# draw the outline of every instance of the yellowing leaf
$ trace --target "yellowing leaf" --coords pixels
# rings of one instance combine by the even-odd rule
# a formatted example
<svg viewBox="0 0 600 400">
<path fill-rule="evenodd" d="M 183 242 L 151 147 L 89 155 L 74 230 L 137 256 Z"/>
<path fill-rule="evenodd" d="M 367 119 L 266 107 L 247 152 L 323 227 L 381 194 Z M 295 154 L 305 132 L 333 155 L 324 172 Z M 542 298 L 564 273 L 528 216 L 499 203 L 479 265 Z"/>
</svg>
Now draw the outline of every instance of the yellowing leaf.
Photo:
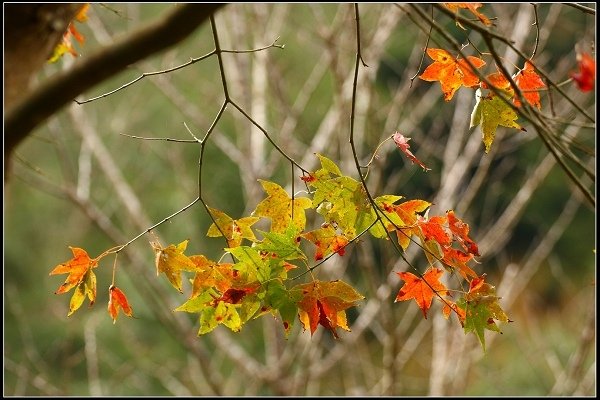
<svg viewBox="0 0 600 400">
<path fill-rule="evenodd" d="M 119 309 L 122 309 L 124 314 L 131 317 L 133 312 L 124 293 L 118 288 L 112 285 L 109 288 L 109 295 L 108 310 L 109 314 L 113 320 L 113 323 L 115 323 L 118 315 Z"/>
<path fill-rule="evenodd" d="M 313 243 L 317 248 L 315 255 L 315 260 L 321 260 L 336 251 L 340 256 L 343 256 L 345 252 L 345 247 L 349 241 L 345 236 L 337 234 L 335 229 L 330 224 L 326 224 L 325 226 L 313 231 L 307 232 L 301 235 L 300 236 Z"/>
<path fill-rule="evenodd" d="M 406 282 L 400 290 L 395 300 L 396 302 L 414 299 L 422 311 L 425 318 L 427 318 L 427 312 L 432 303 L 434 296 L 444 296 L 448 294 L 447 288 L 439 281 L 439 277 L 443 274 L 442 270 L 435 268 L 429 268 L 425 273 L 422 278 L 408 272 L 397 272 L 400 278 Z"/>
<path fill-rule="evenodd" d="M 485 152 L 488 153 L 494 140 L 498 126 L 502 126 L 524 130 L 516 121 L 518 116 L 514 110 L 499 97 L 490 92 L 488 95 L 484 95 L 481 88 L 476 91 L 476 104 L 471 116 L 470 128 L 481 125 L 482 136 L 485 147 Z"/>
<path fill-rule="evenodd" d="M 298 302 L 298 312 L 299 318 L 305 330 L 309 329 L 312 336 L 319 324 L 330 330 L 334 337 L 339 338 L 336 329 L 340 328 L 350 332 L 347 322 L 345 310 L 356 305 L 356 302 L 364 298 L 349 285 L 341 281 L 338 280 L 329 282 L 315 281 L 311 283 L 299 285 L 293 289 L 297 293 L 300 298 Z"/>
<path fill-rule="evenodd" d="M 308 198 L 300 197 L 292 199 L 282 187 L 275 183 L 263 180 L 259 180 L 264 189 L 267 194 L 267 198 L 261 201 L 257 206 L 252 215 L 254 215 L 271 219 L 271 232 L 284 233 L 291 223 L 298 231 L 303 231 L 306 224 L 305 209 L 310 208 L 313 202 Z"/>
<path fill-rule="evenodd" d="M 64 282 L 55 293 L 57 294 L 66 293 L 71 289 L 81 284 L 86 276 L 87 272 L 98 266 L 98 258 L 92 259 L 89 257 L 86 251 L 80 248 L 73 247 L 69 247 L 73 254 L 73 258 L 56 266 L 50 273 L 50 275 L 63 274 L 67 273 L 69 274 Z"/>
<path fill-rule="evenodd" d="M 174 245 L 170 245 L 163 249 L 160 244 L 155 242 L 150 242 L 156 254 L 155 262 L 157 269 L 157 274 L 158 276 L 161 272 L 165 274 L 169 281 L 178 291 L 182 292 L 181 270 L 195 272 L 197 269 L 196 264 L 188 257 L 183 254 L 187 246 L 189 240 L 185 240 L 176 246 Z"/>
<path fill-rule="evenodd" d="M 485 330 L 489 330 L 502 333 L 494 320 L 505 322 L 511 322 L 499 304 L 499 297 L 497 297 L 495 287 L 489 284 L 484 282 L 484 276 L 471 280 L 469 292 L 465 296 L 457 302 L 457 305 L 464 310 L 464 329 L 465 333 L 474 332 L 478 338 L 485 352 Z"/>
<path fill-rule="evenodd" d="M 473 87 L 479 83 L 479 79 L 464 59 L 456 59 L 444 49 L 428 48 L 427 53 L 435 62 L 430 64 L 418 78 L 427 81 L 439 81 L 442 87 L 445 101 L 450 101 L 460 86 Z M 479 58 L 469 55 L 468 59 L 475 68 L 479 68 L 485 65 L 485 61 Z"/>
<path fill-rule="evenodd" d="M 470 11 L 483 23 L 487 26 L 493 25 L 492 24 L 491 20 L 486 16 L 478 11 L 476 10 L 481 7 L 482 7 L 483 3 L 441 3 L 446 7 L 457 14 L 459 8 L 466 9 Z"/>
<path fill-rule="evenodd" d="M 246 238 L 252 241 L 256 241 L 255 235 L 250 227 L 260 219 L 257 217 L 245 217 L 238 220 L 234 220 L 225 213 L 217 209 L 208 207 L 216 223 L 213 223 L 209 228 L 206 236 L 213 237 L 218 237 L 224 234 L 228 244 L 228 247 L 236 247 L 241 245 L 242 239 Z"/>
</svg>

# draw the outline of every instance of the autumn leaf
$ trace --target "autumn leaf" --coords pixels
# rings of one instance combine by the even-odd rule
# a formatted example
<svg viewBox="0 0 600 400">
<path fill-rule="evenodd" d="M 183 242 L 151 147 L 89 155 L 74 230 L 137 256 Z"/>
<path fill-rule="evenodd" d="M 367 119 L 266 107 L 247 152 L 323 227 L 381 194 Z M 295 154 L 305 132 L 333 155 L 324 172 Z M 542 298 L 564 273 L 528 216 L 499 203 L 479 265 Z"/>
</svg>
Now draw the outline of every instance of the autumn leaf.
<svg viewBox="0 0 600 400">
<path fill-rule="evenodd" d="M 89 298 L 90 303 L 90 307 L 94 304 L 96 297 L 97 288 L 96 281 L 96 276 L 92 270 L 88 269 L 86 273 L 82 282 L 78 285 L 73 294 L 70 301 L 68 316 L 70 316 L 78 309 L 79 309 L 85 300 L 86 296 Z"/>
<path fill-rule="evenodd" d="M 546 87 L 539 75 L 535 71 L 535 67 L 527 60 L 523 69 L 516 73 L 513 79 L 523 94 L 523 96 L 531 105 L 541 109 L 541 100 L 539 92 L 537 90 Z M 514 104 L 518 107 L 522 106 L 520 101 L 516 96 L 514 99 Z"/>
<path fill-rule="evenodd" d="M 478 11 L 476 10 L 481 7 L 482 7 L 483 3 L 442 3 L 445 7 L 456 13 L 457 13 L 459 8 L 463 9 L 467 9 L 473 13 L 479 20 L 487 26 L 491 26 L 492 24 L 491 20 L 486 16 Z"/>
<path fill-rule="evenodd" d="M 411 241 L 411 237 L 415 235 L 419 236 L 421 232 L 418 222 L 419 213 L 425 212 L 432 204 L 423 200 L 410 200 L 394 206 L 394 210 L 402 221 L 401 227 L 397 231 L 398 242 L 402 248 L 406 251 Z"/>
<path fill-rule="evenodd" d="M 595 86 L 595 60 L 588 53 L 584 52 L 582 53 L 578 53 L 577 56 L 579 71 L 577 72 L 572 72 L 570 75 L 576 83 L 577 87 L 583 92 L 585 92 L 593 90 Z"/>
<path fill-rule="evenodd" d="M 410 146 L 407 142 L 412 139 L 404 136 L 398 132 L 396 132 L 392 137 L 394 141 L 397 146 L 406 156 L 408 158 L 415 164 L 417 164 L 422 167 L 425 171 L 432 170 L 427 167 L 418 159 L 414 155 L 410 150 Z"/>
<path fill-rule="evenodd" d="M 442 270 L 432 267 L 425 272 L 422 278 L 408 272 L 397 272 L 398 276 L 405 282 L 404 286 L 400 289 L 396 298 L 395 302 L 414 299 L 422 311 L 425 318 L 427 318 L 427 312 L 432 303 L 434 296 L 444 296 L 448 294 L 447 288 L 438 280 L 443 273 Z"/>
<path fill-rule="evenodd" d="M 120 289 L 115 286 L 111 285 L 109 288 L 109 295 L 108 310 L 109 314 L 113 320 L 113 323 L 115 323 L 118 315 L 119 309 L 122 309 L 123 313 L 131 318 L 133 316 L 133 312 L 124 293 Z"/>
<path fill-rule="evenodd" d="M 489 330 L 501 333 L 500 329 L 496 324 L 495 320 L 503 322 L 512 322 L 506 314 L 499 304 L 499 297 L 497 297 L 495 287 L 485 282 L 484 275 L 470 281 L 470 288 L 465 297 L 457 301 L 457 305 L 464 310 L 464 329 L 465 333 L 473 332 L 478 338 L 485 352 L 485 330 Z"/>
<path fill-rule="evenodd" d="M 479 79 L 464 59 L 456 59 L 444 49 L 428 48 L 427 53 L 435 62 L 430 64 L 418 78 L 427 81 L 439 81 L 442 87 L 445 101 L 450 101 L 458 89 L 463 85 L 466 87 L 474 87 L 479 83 Z M 479 68 L 485 65 L 485 61 L 477 57 L 471 56 L 467 56 L 468 59 L 475 68 Z"/>
<path fill-rule="evenodd" d="M 72 42 L 72 38 L 73 38 L 82 45 L 85 40 L 84 36 L 78 31 L 74 23 L 75 21 L 79 22 L 83 22 L 87 21 L 87 12 L 89 9 L 90 4 L 84 4 L 75 16 L 74 20 L 70 22 L 64 34 L 60 43 L 54 48 L 52 56 L 48 60 L 49 63 L 53 63 L 60 59 L 64 54 L 68 53 L 75 57 L 79 56 Z"/>
<path fill-rule="evenodd" d="M 364 298 L 356 290 L 346 283 L 338 280 L 329 282 L 315 281 L 310 283 L 298 285 L 293 289 L 301 299 L 298 302 L 298 316 L 305 330 L 310 330 L 312 336 L 315 332 L 319 324 L 329 330 L 335 338 L 339 338 L 336 329 L 340 328 L 350 332 L 347 322 L 345 309 L 356 306 L 356 302 Z"/>
<path fill-rule="evenodd" d="M 302 259 L 306 261 L 306 256 L 299 247 L 300 238 L 294 226 L 289 226 L 287 230 L 283 233 L 269 232 L 258 231 L 265 237 L 261 242 L 254 245 L 254 248 L 264 253 L 273 259 L 288 260 Z"/>
<path fill-rule="evenodd" d="M 269 181 L 259 180 L 268 197 L 260 202 L 252 214 L 261 217 L 265 217 L 271 219 L 271 231 L 281 233 L 285 231 L 291 223 L 298 231 L 304 230 L 306 223 L 305 209 L 310 208 L 313 202 L 308 198 L 299 197 L 291 199 L 283 188 L 277 184 Z"/>
<path fill-rule="evenodd" d="M 453 210 L 448 210 L 447 215 L 448 223 L 450 231 L 454 234 L 454 236 L 468 253 L 472 254 L 475 256 L 480 256 L 477 245 L 468 235 L 470 230 L 469 225 L 463 222 L 460 218 L 456 217 Z"/>
<path fill-rule="evenodd" d="M 300 236 L 314 244 L 317 248 L 315 255 L 315 260 L 318 261 L 331 254 L 336 252 L 341 256 L 343 256 L 345 252 L 345 247 L 349 242 L 347 238 L 343 235 L 338 235 L 335 229 L 330 224 L 326 224 L 323 227 L 300 235 Z"/>
<path fill-rule="evenodd" d="M 225 213 L 217 209 L 209 207 L 208 208 L 215 221 L 209 228 L 206 236 L 213 237 L 219 237 L 225 235 L 228 244 L 227 247 L 235 247 L 239 246 L 244 238 L 254 242 L 256 238 L 251 228 L 249 228 L 261 218 L 255 217 L 245 217 L 238 220 L 234 220 Z"/>
<path fill-rule="evenodd" d="M 525 131 L 516 121 L 518 117 L 517 113 L 499 97 L 491 92 L 485 96 L 480 87 L 476 93 L 476 103 L 471 116 L 470 129 L 481 124 L 482 138 L 485 148 L 485 152 L 488 153 L 494 140 L 498 126 L 502 126 L 519 129 Z"/>
<path fill-rule="evenodd" d="M 181 270 L 195 272 L 197 268 L 194 262 L 188 257 L 183 254 L 187 246 L 189 240 L 185 240 L 176 246 L 172 244 L 165 248 L 163 248 L 158 242 L 150 242 L 156 254 L 155 262 L 157 269 L 157 275 L 163 272 L 169 281 L 178 291 L 182 293 L 182 283 Z"/>
<path fill-rule="evenodd" d="M 55 294 L 62 294 L 81 284 L 84 280 L 88 271 L 98 266 L 98 258 L 94 259 L 91 259 L 86 251 L 80 248 L 72 247 L 69 246 L 73 254 L 73 258 L 56 266 L 50 273 L 50 275 L 62 274 L 69 273 L 64 283 L 56 290 Z"/>
</svg>

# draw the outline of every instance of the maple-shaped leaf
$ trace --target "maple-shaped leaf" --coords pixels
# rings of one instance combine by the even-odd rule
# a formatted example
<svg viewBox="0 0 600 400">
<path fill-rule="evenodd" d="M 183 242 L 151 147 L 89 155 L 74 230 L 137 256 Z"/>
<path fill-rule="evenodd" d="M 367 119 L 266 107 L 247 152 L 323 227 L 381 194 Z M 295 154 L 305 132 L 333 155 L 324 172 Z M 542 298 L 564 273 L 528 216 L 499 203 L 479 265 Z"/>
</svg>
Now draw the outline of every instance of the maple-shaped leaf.
<svg viewBox="0 0 600 400">
<path fill-rule="evenodd" d="M 240 273 L 233 269 L 233 264 L 229 263 L 217 263 L 209 259 L 202 255 L 193 255 L 189 257 L 196 266 L 196 272 L 192 282 L 192 292 L 189 299 L 191 299 L 203 293 L 207 290 L 212 289 L 217 291 L 213 293 L 222 293 L 232 287 L 234 281 Z"/>
<path fill-rule="evenodd" d="M 353 287 L 342 281 L 337 280 L 328 282 L 316 281 L 309 283 L 296 286 L 293 290 L 300 299 L 298 302 L 298 312 L 299 318 L 305 330 L 310 330 L 312 336 L 315 332 L 318 325 L 320 324 L 331 332 L 335 338 L 339 337 L 336 330 L 338 328 L 351 331 L 347 324 L 346 309 L 356 306 L 356 302 L 364 298 Z"/>
<path fill-rule="evenodd" d="M 331 254 L 336 252 L 341 256 L 343 256 L 345 252 L 345 247 L 349 242 L 345 236 L 337 234 L 335 228 L 329 224 L 325 224 L 325 226 L 320 228 L 300 235 L 300 236 L 314 244 L 317 248 L 315 255 L 315 261 L 321 260 Z"/>
<path fill-rule="evenodd" d="M 541 110 L 541 98 L 538 90 L 546 87 L 540 76 L 536 73 L 534 65 L 527 60 L 523 69 L 516 73 L 513 79 L 522 92 L 525 99 L 532 105 Z M 517 107 L 521 107 L 521 103 L 517 97 L 514 98 L 514 103 Z"/>
<path fill-rule="evenodd" d="M 197 269 L 196 265 L 190 258 L 183 254 L 187 246 L 189 240 L 185 240 L 176 246 L 172 244 L 164 248 L 157 242 L 151 242 L 151 245 L 156 253 L 155 262 L 157 269 L 157 275 L 163 272 L 169 281 L 178 291 L 182 293 L 182 285 L 181 270 L 195 272 Z"/>
<path fill-rule="evenodd" d="M 115 286 L 111 285 L 109 288 L 109 295 L 108 310 L 109 314 L 113 320 L 113 323 L 116 323 L 117 316 L 120 309 L 122 309 L 123 313 L 131 318 L 133 316 L 133 312 L 124 293 L 120 289 Z"/>
<path fill-rule="evenodd" d="M 251 228 L 249 228 L 261 218 L 255 217 L 245 217 L 238 220 L 234 220 L 225 213 L 217 209 L 208 207 L 211 214 L 215 221 L 209 228 L 206 236 L 213 237 L 219 237 L 225 235 L 228 244 L 227 247 L 235 247 L 239 246 L 244 238 L 254 242 L 256 238 Z"/>
<path fill-rule="evenodd" d="M 445 101 L 450 101 L 456 92 L 461 86 L 470 87 L 476 86 L 479 82 L 479 79 L 464 59 L 456 59 L 444 49 L 428 48 L 427 53 L 435 62 L 430 64 L 418 78 L 427 81 L 439 81 L 442 87 Z M 472 56 L 468 56 L 468 59 L 475 68 L 479 68 L 485 65 L 485 61 L 477 57 Z"/>
<path fill-rule="evenodd" d="M 293 226 L 289 226 L 287 230 L 283 233 L 271 232 L 266 232 L 258 231 L 265 237 L 261 242 L 254 245 L 254 248 L 264 253 L 265 257 L 267 255 L 273 259 L 287 260 L 306 259 L 305 255 L 299 247 L 300 239 L 296 230 Z"/>
<path fill-rule="evenodd" d="M 430 207 L 432 203 L 422 200 L 410 200 L 394 206 L 394 210 L 402 221 L 400 228 L 396 230 L 399 244 L 406 251 L 410 243 L 411 237 L 415 235 L 420 235 L 421 231 L 418 225 L 418 217 Z"/>
<path fill-rule="evenodd" d="M 570 75 L 576 83 L 577 87 L 583 92 L 585 92 L 593 90 L 595 86 L 595 60 L 588 53 L 584 52 L 582 53 L 578 53 L 577 56 L 579 71 L 577 72 L 572 72 Z"/>
<path fill-rule="evenodd" d="M 452 233 L 447 226 L 448 221 L 447 216 L 434 216 L 427 219 L 423 217 L 419 216 L 417 220 L 422 233 L 425 240 L 433 240 L 443 246 L 451 245 L 452 241 Z"/>
<path fill-rule="evenodd" d="M 499 97 L 492 93 L 484 95 L 480 87 L 476 93 L 476 103 L 471 116 L 470 129 L 481 124 L 482 138 L 485 148 L 485 152 L 488 153 L 494 140 L 498 126 L 502 126 L 519 129 L 525 131 L 516 121 L 518 117 L 517 113 Z"/>
<path fill-rule="evenodd" d="M 91 259 L 86 251 L 80 248 L 69 246 L 73 254 L 73 258 L 56 266 L 50 273 L 50 275 L 62 274 L 69 273 L 64 283 L 56 290 L 55 294 L 60 294 L 65 293 L 82 283 L 86 277 L 87 272 L 98 266 L 98 258 Z"/>
<path fill-rule="evenodd" d="M 481 22 L 490 27 L 492 24 L 491 20 L 487 16 L 476 10 L 481 7 L 482 7 L 483 3 L 443 3 L 444 6 L 457 14 L 459 8 L 463 9 L 467 9 L 473 13 Z"/>
<path fill-rule="evenodd" d="M 432 170 L 423 163 L 418 159 L 414 155 L 410 150 L 410 146 L 407 142 L 412 139 L 404 136 L 398 132 L 394 132 L 396 133 L 392 136 L 393 140 L 397 146 L 406 156 L 410 160 L 415 164 L 417 164 L 422 167 L 425 171 Z"/>
<path fill-rule="evenodd" d="M 421 278 L 409 272 L 396 272 L 405 283 L 398 293 L 395 302 L 414 299 L 422 311 L 425 318 L 427 318 L 427 311 L 431 306 L 434 296 L 444 296 L 448 294 L 447 287 L 438 280 L 443 273 L 442 270 L 432 267 L 430 267 Z"/>
<path fill-rule="evenodd" d="M 259 180 L 268 196 L 258 204 L 252 215 L 271 219 L 271 231 L 280 233 L 285 232 L 291 223 L 298 231 L 304 230 L 306 223 L 305 209 L 310 208 L 313 202 L 308 198 L 302 197 L 297 197 L 292 200 L 281 186 L 275 183 L 263 180 Z"/>
<path fill-rule="evenodd" d="M 495 287 L 489 284 L 484 281 L 484 276 L 471 280 L 469 292 L 465 296 L 457 302 L 457 305 L 465 311 L 464 329 L 465 333 L 471 332 L 475 333 L 479 340 L 485 352 L 485 329 L 501 333 L 501 331 L 494 320 L 505 322 L 511 322 L 499 304 L 499 297 L 497 297 Z"/>
</svg>

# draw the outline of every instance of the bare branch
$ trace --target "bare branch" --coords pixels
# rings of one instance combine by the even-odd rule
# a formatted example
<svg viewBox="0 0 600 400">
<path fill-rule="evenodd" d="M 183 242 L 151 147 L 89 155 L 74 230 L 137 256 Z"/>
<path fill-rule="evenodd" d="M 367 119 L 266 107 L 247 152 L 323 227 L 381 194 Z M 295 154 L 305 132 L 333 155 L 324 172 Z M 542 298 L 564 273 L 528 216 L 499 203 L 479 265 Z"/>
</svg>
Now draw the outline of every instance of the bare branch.
<svg viewBox="0 0 600 400">
<path fill-rule="evenodd" d="M 161 51 L 183 40 L 223 5 L 215 3 L 187 4 L 176 6 L 173 11 L 159 21 L 142 28 L 111 46 L 100 50 L 84 59 L 70 70 L 61 72 L 45 82 L 34 92 L 7 111 L 4 122 L 4 154 L 6 159 L 15 147 L 38 126 L 81 93 L 121 71 L 128 66 L 150 55 Z"/>
</svg>

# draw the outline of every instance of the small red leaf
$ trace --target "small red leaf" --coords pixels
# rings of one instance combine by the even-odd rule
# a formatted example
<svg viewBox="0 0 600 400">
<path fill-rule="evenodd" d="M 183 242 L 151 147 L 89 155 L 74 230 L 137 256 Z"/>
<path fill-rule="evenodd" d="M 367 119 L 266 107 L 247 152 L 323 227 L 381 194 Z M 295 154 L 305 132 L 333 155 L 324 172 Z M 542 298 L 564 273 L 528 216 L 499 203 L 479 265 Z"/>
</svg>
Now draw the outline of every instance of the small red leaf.
<svg viewBox="0 0 600 400">
<path fill-rule="evenodd" d="M 577 87 L 583 92 L 585 92 L 593 90 L 595 85 L 595 60 L 588 54 L 584 52 L 577 55 L 577 59 L 579 64 L 579 72 L 571 73 L 571 76 L 576 83 Z"/>
<path fill-rule="evenodd" d="M 132 318 L 132 309 L 124 293 L 118 288 L 112 285 L 109 288 L 109 295 L 108 310 L 109 314 L 113 320 L 113 323 L 116 323 L 117 318 L 119 309 L 122 309 L 124 314 Z"/>
<path fill-rule="evenodd" d="M 432 170 L 427 167 L 419 160 L 415 157 L 413 153 L 409 150 L 410 146 L 407 142 L 412 139 L 404 136 L 398 132 L 396 132 L 392 137 L 394 141 L 397 146 L 413 163 L 417 164 L 422 167 L 425 171 Z"/>
</svg>

